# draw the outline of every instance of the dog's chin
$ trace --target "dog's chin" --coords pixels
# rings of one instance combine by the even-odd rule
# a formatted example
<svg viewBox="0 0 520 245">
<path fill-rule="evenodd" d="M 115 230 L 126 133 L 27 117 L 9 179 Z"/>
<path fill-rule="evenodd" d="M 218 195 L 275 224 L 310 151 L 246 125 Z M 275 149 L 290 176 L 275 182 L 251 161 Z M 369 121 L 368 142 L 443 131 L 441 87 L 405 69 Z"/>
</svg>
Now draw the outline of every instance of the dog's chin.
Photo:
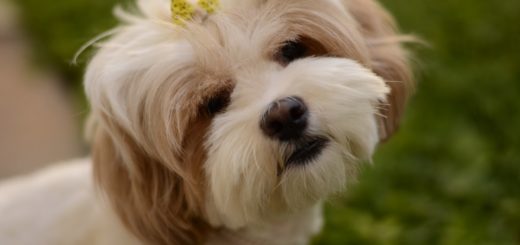
<svg viewBox="0 0 520 245">
<path fill-rule="evenodd" d="M 248 225 L 261 223 L 291 214 L 296 214 L 313 208 L 327 198 L 333 195 L 342 193 L 350 177 L 354 177 L 357 166 L 357 159 L 341 144 L 326 136 L 309 136 L 304 140 L 292 143 L 293 145 L 283 150 L 288 154 L 283 158 L 285 162 L 279 164 L 275 180 L 264 179 L 263 182 L 256 182 L 254 187 L 248 186 L 235 190 L 239 199 L 229 200 L 228 206 L 235 208 L 224 209 L 215 206 L 210 202 L 208 211 L 210 223 L 217 226 L 223 225 L 228 228 L 235 229 Z M 252 202 L 258 205 L 256 210 L 249 209 Z M 251 174 L 243 178 L 261 178 Z M 273 188 L 269 191 L 265 192 L 264 188 Z M 251 190 L 255 190 L 251 193 L 245 193 Z"/>
<path fill-rule="evenodd" d="M 354 176 L 357 161 L 344 145 L 336 142 L 331 138 L 323 136 L 312 136 L 297 146 L 288 159 L 281 175 L 280 188 L 281 206 L 283 210 L 293 212 L 314 206 L 318 202 L 330 196 L 343 191 L 346 183 L 349 178 Z"/>
<path fill-rule="evenodd" d="M 309 135 L 300 140 L 288 143 L 283 146 L 284 157 L 279 158 L 284 161 L 278 164 L 277 174 L 269 177 L 268 170 L 256 169 L 264 174 L 249 174 L 243 178 L 249 178 L 241 188 L 235 190 L 238 199 L 229 200 L 228 205 L 235 208 L 223 209 L 217 206 L 215 211 L 214 203 L 210 203 L 211 209 L 209 213 L 211 222 L 215 225 L 223 225 L 234 230 L 246 225 L 265 222 L 285 215 L 296 214 L 313 208 L 329 197 L 342 193 L 345 189 L 348 182 L 355 178 L 359 163 L 359 159 L 353 155 L 350 148 L 343 143 L 336 141 L 334 137 L 323 135 Z M 254 206 L 258 209 L 248 209 Z M 214 215 L 220 213 L 219 217 Z"/>
</svg>

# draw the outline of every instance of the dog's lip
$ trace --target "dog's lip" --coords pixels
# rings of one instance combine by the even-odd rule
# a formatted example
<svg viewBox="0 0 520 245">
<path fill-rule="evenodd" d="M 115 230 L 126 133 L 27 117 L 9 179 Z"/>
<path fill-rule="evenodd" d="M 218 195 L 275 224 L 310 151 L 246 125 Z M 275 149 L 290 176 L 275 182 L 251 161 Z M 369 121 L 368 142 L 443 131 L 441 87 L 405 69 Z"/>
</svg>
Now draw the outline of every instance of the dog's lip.
<svg viewBox="0 0 520 245">
<path fill-rule="evenodd" d="M 310 162 L 318 157 L 326 147 L 329 143 L 329 139 L 321 136 L 315 136 L 294 144 L 296 145 L 295 149 L 292 153 L 288 158 L 286 162 L 286 167 L 298 165 L 304 165 Z"/>
</svg>

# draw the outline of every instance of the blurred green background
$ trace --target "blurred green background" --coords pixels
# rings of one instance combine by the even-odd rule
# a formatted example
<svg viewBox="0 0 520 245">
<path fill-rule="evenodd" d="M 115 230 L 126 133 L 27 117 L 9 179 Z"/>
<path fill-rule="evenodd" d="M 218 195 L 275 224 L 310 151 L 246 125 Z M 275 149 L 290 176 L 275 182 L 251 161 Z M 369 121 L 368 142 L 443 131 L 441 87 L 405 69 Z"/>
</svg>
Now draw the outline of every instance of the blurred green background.
<svg viewBox="0 0 520 245">
<path fill-rule="evenodd" d="M 520 0 L 487 1 L 461 0 L 427 1 L 421 0 L 386 0 L 382 3 L 394 13 L 404 32 L 418 35 L 431 46 L 415 48 L 419 84 L 400 132 L 388 143 L 380 147 L 374 159 L 374 166 L 366 167 L 357 185 L 352 187 L 347 195 L 328 203 L 326 211 L 326 224 L 323 234 L 316 238 L 315 244 L 438 244 L 449 245 L 520 244 Z M 114 26 L 116 22 L 111 15 L 112 5 L 122 2 L 117 0 L 74 0 L 62 1 L 16 0 L 21 8 L 24 24 L 36 52 L 35 63 L 46 68 L 57 70 L 67 83 L 69 91 L 76 94 L 78 111 L 85 111 L 86 106 L 81 90 L 81 75 L 89 54 L 81 57 L 79 66 L 70 65 L 73 55 L 86 41 Z"/>
</svg>

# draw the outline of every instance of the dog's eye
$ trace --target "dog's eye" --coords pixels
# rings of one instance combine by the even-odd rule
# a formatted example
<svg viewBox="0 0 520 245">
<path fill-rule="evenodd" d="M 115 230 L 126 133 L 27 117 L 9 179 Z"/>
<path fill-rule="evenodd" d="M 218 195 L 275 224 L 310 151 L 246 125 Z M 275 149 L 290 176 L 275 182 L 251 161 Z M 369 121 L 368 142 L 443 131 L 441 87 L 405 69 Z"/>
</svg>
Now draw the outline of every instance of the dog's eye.
<svg viewBox="0 0 520 245">
<path fill-rule="evenodd" d="M 213 97 L 207 101 L 206 105 L 206 109 L 207 111 L 210 115 L 214 115 L 220 112 L 221 112 L 229 105 L 230 101 L 230 94 L 228 93 L 219 93 L 219 94 Z"/>
<path fill-rule="evenodd" d="M 305 57 L 308 49 L 304 42 L 297 40 L 295 41 L 289 41 L 284 44 L 281 48 L 279 52 L 278 57 L 279 61 L 284 64 L 288 64 L 294 61 L 295 60 Z"/>
<path fill-rule="evenodd" d="M 274 58 L 278 62 L 283 65 L 287 65 L 295 60 L 303 58 L 312 56 L 316 57 L 323 56 L 329 56 L 331 55 L 323 44 L 321 44 L 318 40 L 305 36 L 300 36 L 295 40 L 285 41 L 275 54 Z"/>
</svg>

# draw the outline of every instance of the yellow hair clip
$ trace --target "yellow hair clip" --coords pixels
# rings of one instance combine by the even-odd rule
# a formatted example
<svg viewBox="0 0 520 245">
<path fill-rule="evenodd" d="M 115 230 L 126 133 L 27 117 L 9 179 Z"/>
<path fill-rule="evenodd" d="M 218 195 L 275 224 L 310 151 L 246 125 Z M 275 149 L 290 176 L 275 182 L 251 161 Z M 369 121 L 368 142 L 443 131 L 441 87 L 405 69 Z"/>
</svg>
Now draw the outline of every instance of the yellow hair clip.
<svg viewBox="0 0 520 245">
<path fill-rule="evenodd" d="M 187 0 L 171 0 L 171 8 L 173 21 L 175 24 L 182 25 L 187 21 L 192 19 L 196 12 L 195 7 L 190 4 Z M 207 13 L 210 14 L 214 13 L 217 9 L 219 5 L 219 0 L 198 0 L 197 5 Z"/>
</svg>

